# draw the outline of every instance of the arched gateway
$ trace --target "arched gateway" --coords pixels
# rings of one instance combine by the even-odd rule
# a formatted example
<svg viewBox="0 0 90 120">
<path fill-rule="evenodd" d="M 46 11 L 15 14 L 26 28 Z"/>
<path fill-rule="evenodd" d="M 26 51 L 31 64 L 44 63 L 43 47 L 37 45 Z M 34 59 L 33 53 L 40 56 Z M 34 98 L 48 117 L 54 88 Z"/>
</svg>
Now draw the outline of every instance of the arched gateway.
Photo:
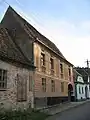
<svg viewBox="0 0 90 120">
<path fill-rule="evenodd" d="M 68 100 L 71 101 L 73 100 L 72 94 L 73 92 L 73 88 L 72 84 L 68 84 Z"/>
</svg>

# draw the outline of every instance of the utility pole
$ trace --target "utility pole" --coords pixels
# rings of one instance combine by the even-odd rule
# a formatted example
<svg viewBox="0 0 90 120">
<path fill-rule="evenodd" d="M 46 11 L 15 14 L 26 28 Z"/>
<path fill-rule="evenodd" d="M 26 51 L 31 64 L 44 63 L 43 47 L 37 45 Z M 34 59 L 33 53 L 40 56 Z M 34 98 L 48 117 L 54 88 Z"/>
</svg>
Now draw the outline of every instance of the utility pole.
<svg viewBox="0 0 90 120">
<path fill-rule="evenodd" d="M 87 58 L 86 64 L 87 62 L 87 68 L 89 68 L 89 64 L 90 60 L 89 62 Z"/>
<path fill-rule="evenodd" d="M 86 64 L 87 62 L 87 67 L 88 79 L 89 89 L 90 91 L 90 77 L 89 72 L 90 74 L 89 69 L 89 64 L 90 60 L 89 62 L 87 58 Z M 90 96 L 90 92 L 89 94 L 88 98 Z"/>
</svg>

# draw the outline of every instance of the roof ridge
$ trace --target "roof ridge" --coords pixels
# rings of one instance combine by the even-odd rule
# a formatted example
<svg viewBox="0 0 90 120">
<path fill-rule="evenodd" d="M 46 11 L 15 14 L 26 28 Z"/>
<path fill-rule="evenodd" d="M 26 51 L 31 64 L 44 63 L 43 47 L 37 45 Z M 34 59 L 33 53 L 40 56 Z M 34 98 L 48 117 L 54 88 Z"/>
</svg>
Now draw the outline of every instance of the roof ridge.
<svg viewBox="0 0 90 120">
<path fill-rule="evenodd" d="M 67 62 L 67 60 L 63 55 L 57 46 L 50 40 L 42 34 L 34 27 L 33 28 L 33 24 L 32 26 L 27 20 L 24 20 L 26 19 L 22 17 L 24 16 L 22 16 L 18 13 L 17 13 L 10 5 L 7 11 L 7 12 L 11 12 L 16 19 L 21 25 L 23 29 L 24 29 L 27 34 L 29 33 L 29 35 L 27 36 L 32 37 L 36 38 L 34 39 L 36 40 L 40 43 L 42 44 L 49 49 L 54 53 L 60 57 L 60 59 L 62 59 L 68 63 L 69 64 L 73 66 L 68 60 Z M 27 25 L 28 29 L 27 28 L 23 28 L 26 26 L 25 25 Z M 37 40 L 38 37 L 39 40 Z M 32 36 L 28 36 L 30 35 Z M 25 30 L 26 29 L 28 30 Z"/>
<path fill-rule="evenodd" d="M 34 35 L 31 29 L 29 28 L 29 26 L 32 27 L 35 32 L 37 32 L 42 37 L 49 41 L 56 47 L 56 49 L 58 49 L 59 52 L 60 52 L 61 55 L 60 55 L 63 59 L 67 59 L 63 56 L 63 54 L 60 52 L 59 48 L 55 45 L 56 44 L 51 41 L 51 40 L 49 40 L 48 38 L 38 31 L 35 27 L 33 27 L 33 25 L 30 24 L 25 18 L 23 18 L 23 16 L 20 15 L 19 13 L 16 12 L 10 5 L 9 7 L 12 10 L 12 12 L 14 12 L 19 17 L 20 20 L 22 20 L 27 23 L 23 26 L 28 27 L 26 29 L 28 29 L 29 32 L 29 31 L 33 38 L 35 38 L 38 41 L 36 38 L 39 38 L 35 36 Z M 55 51 L 49 46 L 52 49 L 52 51 Z M 19 22 L 22 22 L 22 21 L 19 21 Z M 28 35 L 30 35 L 27 33 Z M 30 25 L 28 26 L 28 25 Z M 15 16 L 16 17 L 16 16 Z M 17 19 L 17 18 L 16 18 Z M 27 31 L 26 31 L 27 32 Z"/>
</svg>

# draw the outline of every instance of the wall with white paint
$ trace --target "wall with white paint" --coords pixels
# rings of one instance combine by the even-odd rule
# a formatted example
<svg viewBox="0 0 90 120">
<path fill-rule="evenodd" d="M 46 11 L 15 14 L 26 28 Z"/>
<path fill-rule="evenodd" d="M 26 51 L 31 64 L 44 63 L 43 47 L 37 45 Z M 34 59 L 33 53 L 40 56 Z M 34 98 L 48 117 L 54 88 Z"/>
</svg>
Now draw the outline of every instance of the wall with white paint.
<svg viewBox="0 0 90 120">
<path fill-rule="evenodd" d="M 85 92 L 85 85 L 79 83 L 76 85 L 77 93 L 77 100 L 86 99 Z M 83 90 L 82 91 L 82 89 L 83 89 Z"/>
<path fill-rule="evenodd" d="M 79 76 L 77 78 L 76 91 L 76 95 L 77 99 L 76 97 L 77 100 L 86 99 L 85 92 L 85 86 L 87 85 L 84 84 L 83 77 Z"/>
</svg>

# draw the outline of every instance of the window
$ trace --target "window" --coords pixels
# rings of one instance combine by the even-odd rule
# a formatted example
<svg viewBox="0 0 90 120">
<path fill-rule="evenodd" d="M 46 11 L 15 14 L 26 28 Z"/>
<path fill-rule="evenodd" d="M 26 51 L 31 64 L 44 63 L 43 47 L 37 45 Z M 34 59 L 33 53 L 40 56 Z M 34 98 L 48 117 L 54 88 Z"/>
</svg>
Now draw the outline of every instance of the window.
<svg viewBox="0 0 90 120">
<path fill-rule="evenodd" d="M 7 70 L 4 70 L 0 69 L 0 89 L 6 89 L 7 87 Z"/>
<path fill-rule="evenodd" d="M 90 82 L 89 84 L 89 92 L 90 90 Z"/>
<path fill-rule="evenodd" d="M 54 59 L 52 58 L 50 58 L 51 70 L 50 68 L 51 72 L 51 75 L 54 75 Z"/>
<path fill-rule="evenodd" d="M 41 53 L 41 65 L 44 66 L 45 66 L 45 54 L 43 53 Z"/>
<path fill-rule="evenodd" d="M 60 70 L 61 78 L 63 78 L 63 64 L 61 62 L 60 66 Z"/>
<path fill-rule="evenodd" d="M 32 78 L 32 76 L 29 76 L 29 91 L 32 91 L 33 87 Z"/>
<path fill-rule="evenodd" d="M 84 93 L 83 88 L 82 86 L 82 95 Z"/>
<path fill-rule="evenodd" d="M 64 92 L 64 82 L 61 82 L 61 92 Z"/>
<path fill-rule="evenodd" d="M 71 82 L 71 71 L 70 67 L 68 69 L 69 79 Z"/>
<path fill-rule="evenodd" d="M 53 58 L 50 58 L 51 69 L 54 69 L 54 62 Z"/>
<path fill-rule="evenodd" d="M 43 53 L 41 53 L 41 61 L 40 65 L 41 63 L 41 68 L 42 72 L 46 73 L 44 72 L 46 72 L 45 61 L 45 54 Z"/>
<path fill-rule="evenodd" d="M 46 78 L 42 78 L 42 91 L 45 92 L 46 92 Z"/>
<path fill-rule="evenodd" d="M 79 94 L 81 94 L 81 90 L 79 85 Z"/>
<path fill-rule="evenodd" d="M 71 71 L 69 66 L 68 71 L 69 71 L 69 75 L 71 78 Z"/>
<path fill-rule="evenodd" d="M 51 80 L 51 91 L 54 92 L 55 92 L 55 81 L 53 80 Z"/>
<path fill-rule="evenodd" d="M 17 101 L 20 102 L 27 101 L 27 80 L 25 79 L 26 78 L 21 75 L 17 74 Z"/>
</svg>

